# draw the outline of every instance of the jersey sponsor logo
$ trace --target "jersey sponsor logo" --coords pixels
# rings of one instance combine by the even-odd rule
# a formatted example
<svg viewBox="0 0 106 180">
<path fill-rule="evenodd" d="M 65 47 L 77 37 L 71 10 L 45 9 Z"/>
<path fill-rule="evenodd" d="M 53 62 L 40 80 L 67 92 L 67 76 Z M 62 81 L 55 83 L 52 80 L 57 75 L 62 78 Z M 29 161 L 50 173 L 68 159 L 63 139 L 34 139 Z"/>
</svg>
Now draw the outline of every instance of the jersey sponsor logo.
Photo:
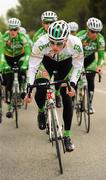
<svg viewBox="0 0 106 180">
<path fill-rule="evenodd" d="M 17 48 L 22 48 L 23 46 L 21 43 L 17 42 L 16 43 L 9 41 L 6 42 L 6 43 L 9 47 L 13 49 L 14 48 L 19 49 Z"/>
<path fill-rule="evenodd" d="M 83 51 L 82 50 L 79 45 L 75 44 L 74 49 L 78 51 L 79 53 Z"/>
<path fill-rule="evenodd" d="M 47 44 L 41 45 L 39 47 L 40 51 L 41 51 L 46 48 L 49 47 L 50 43 L 48 42 Z"/>
</svg>

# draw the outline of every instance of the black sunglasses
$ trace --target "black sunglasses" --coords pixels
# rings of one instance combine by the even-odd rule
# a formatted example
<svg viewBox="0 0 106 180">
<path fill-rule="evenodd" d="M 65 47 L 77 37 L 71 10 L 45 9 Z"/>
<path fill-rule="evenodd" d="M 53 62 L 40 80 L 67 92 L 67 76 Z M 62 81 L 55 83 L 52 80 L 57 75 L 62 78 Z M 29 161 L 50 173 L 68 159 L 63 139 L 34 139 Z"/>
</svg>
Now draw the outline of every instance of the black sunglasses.
<svg viewBox="0 0 106 180">
<path fill-rule="evenodd" d="M 100 31 L 89 30 L 91 33 L 95 33 L 98 34 L 99 32 Z"/>
<path fill-rule="evenodd" d="M 44 24 L 50 24 L 54 22 L 48 21 L 43 21 Z"/>
<path fill-rule="evenodd" d="M 17 31 L 19 29 L 17 28 L 13 29 L 10 29 L 10 31 Z"/>
<path fill-rule="evenodd" d="M 50 44 L 53 45 L 61 46 L 64 45 L 64 42 L 55 42 L 50 40 Z"/>
</svg>

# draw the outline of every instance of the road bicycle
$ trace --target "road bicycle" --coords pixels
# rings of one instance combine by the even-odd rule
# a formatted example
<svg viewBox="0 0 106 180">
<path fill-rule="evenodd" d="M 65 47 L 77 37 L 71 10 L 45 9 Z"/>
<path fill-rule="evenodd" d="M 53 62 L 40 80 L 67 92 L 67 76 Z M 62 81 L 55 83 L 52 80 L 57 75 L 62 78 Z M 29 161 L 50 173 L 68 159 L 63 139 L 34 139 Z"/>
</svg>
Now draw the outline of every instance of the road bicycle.
<svg viewBox="0 0 106 180">
<path fill-rule="evenodd" d="M 79 80 L 77 86 L 75 101 L 75 109 L 77 120 L 78 125 L 80 126 L 82 122 L 82 119 L 84 119 L 85 125 L 85 129 L 88 134 L 90 130 L 90 121 L 91 117 L 90 114 L 91 116 L 90 109 L 90 100 L 88 90 L 88 88 L 86 76 L 87 73 L 91 73 L 92 71 L 85 71 L 83 72 L 82 72 Z M 99 82 L 101 82 L 101 75 L 102 74 L 98 73 L 99 77 Z M 95 74 L 96 72 L 93 71 Z"/>
<path fill-rule="evenodd" d="M 16 128 L 20 127 L 19 126 L 18 123 L 19 119 L 18 115 L 19 117 L 18 113 L 19 114 L 18 112 L 22 105 L 23 105 L 22 96 L 23 90 L 26 90 L 24 89 L 24 85 L 23 83 L 25 79 L 22 77 L 22 87 L 20 87 L 18 78 L 19 68 L 17 62 L 14 62 L 14 66 L 12 68 L 13 76 L 13 80 L 12 93 L 11 100 L 10 105 L 11 103 L 11 107 L 12 119 L 14 115 L 15 116 Z"/>
<path fill-rule="evenodd" d="M 63 132 L 63 126 L 62 126 L 58 117 L 58 115 L 56 107 L 55 96 L 55 92 L 54 85 L 58 84 L 67 83 L 69 88 L 69 85 L 67 80 L 66 80 L 58 80 L 60 81 L 55 81 L 49 82 L 49 81 L 41 83 L 35 83 L 31 88 L 29 91 L 28 95 L 30 98 L 30 94 L 33 88 L 36 87 L 41 86 L 45 86 L 47 89 L 46 103 L 45 108 L 45 114 L 47 127 L 46 128 L 46 132 L 48 132 L 50 142 L 51 142 L 53 146 L 55 142 L 56 152 L 56 154 L 58 159 L 60 171 L 61 174 L 63 174 L 63 165 L 62 160 L 60 147 L 62 147 L 59 145 L 62 145 L 64 154 L 66 151 L 64 143 Z"/>
</svg>

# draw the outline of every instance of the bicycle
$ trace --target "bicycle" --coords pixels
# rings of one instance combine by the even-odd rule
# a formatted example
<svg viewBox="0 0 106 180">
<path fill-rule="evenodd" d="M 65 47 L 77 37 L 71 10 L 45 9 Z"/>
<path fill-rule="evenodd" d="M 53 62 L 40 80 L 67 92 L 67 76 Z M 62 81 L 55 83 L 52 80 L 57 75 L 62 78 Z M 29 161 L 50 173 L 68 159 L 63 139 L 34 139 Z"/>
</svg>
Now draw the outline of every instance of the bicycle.
<svg viewBox="0 0 106 180">
<path fill-rule="evenodd" d="M 56 153 L 58 159 L 60 171 L 61 174 L 63 174 L 63 168 L 61 155 L 60 146 L 60 142 L 61 142 L 63 149 L 64 154 L 66 152 L 64 143 L 63 132 L 63 128 L 60 124 L 58 117 L 57 110 L 56 111 L 55 95 L 55 91 L 53 87 L 54 85 L 58 84 L 67 83 L 69 88 L 69 86 L 68 81 L 66 80 L 60 80 L 56 81 L 40 83 L 36 83 L 33 85 L 31 87 L 28 93 L 29 98 L 30 97 L 30 93 L 31 93 L 33 88 L 36 87 L 41 86 L 45 86 L 47 89 L 47 95 L 45 109 L 46 125 L 47 123 L 46 131 L 47 131 L 49 136 L 49 140 L 52 144 L 52 147 L 55 141 Z"/>
<path fill-rule="evenodd" d="M 19 68 L 17 62 L 14 62 L 14 66 L 12 67 L 11 72 L 13 72 L 13 82 L 12 89 L 12 95 L 10 95 L 11 93 L 8 93 L 7 91 L 7 100 L 8 98 L 9 96 L 11 100 L 9 103 L 8 101 L 6 102 L 10 104 L 11 108 L 12 117 L 12 119 L 15 113 L 15 117 L 16 127 L 17 128 L 19 127 L 18 122 L 18 113 L 19 107 L 20 109 L 22 105 L 21 90 L 18 79 Z M 9 119 L 11 116 L 11 115 L 8 115 Z"/>
<path fill-rule="evenodd" d="M 90 114 L 91 116 L 90 111 L 90 101 L 89 97 L 88 88 L 86 76 L 87 73 L 93 72 L 95 71 L 85 71 L 87 72 L 82 72 L 79 80 L 77 86 L 75 101 L 75 108 L 77 120 L 78 125 L 80 126 L 82 122 L 82 121 L 84 115 L 85 129 L 88 134 L 90 130 Z M 99 82 L 101 82 L 101 75 L 102 74 L 98 73 L 99 77 Z M 97 73 L 96 71 L 95 73 Z"/>
</svg>

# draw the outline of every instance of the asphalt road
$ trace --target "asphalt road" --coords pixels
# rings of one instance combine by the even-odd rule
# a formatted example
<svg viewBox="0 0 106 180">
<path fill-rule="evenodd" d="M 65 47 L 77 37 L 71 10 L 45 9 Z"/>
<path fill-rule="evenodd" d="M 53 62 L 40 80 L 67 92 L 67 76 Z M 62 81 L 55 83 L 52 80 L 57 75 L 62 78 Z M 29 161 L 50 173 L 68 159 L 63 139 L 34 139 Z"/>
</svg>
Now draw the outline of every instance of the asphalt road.
<svg viewBox="0 0 106 180">
<path fill-rule="evenodd" d="M 15 125 L 14 119 L 7 119 L 5 116 L 6 108 L 4 104 L 3 122 L 0 126 L 0 180 L 63 180 L 61 179 L 70 180 L 106 180 L 106 68 L 105 66 L 101 84 L 96 81 L 96 90 L 94 100 L 94 105 L 96 112 L 91 118 L 91 128 L 89 134 L 85 133 L 84 124 L 83 122 L 81 127 L 77 127 L 76 119 L 75 115 L 73 119 L 72 132 L 72 139 L 75 146 L 75 151 L 70 153 L 66 153 L 62 155 L 64 171 L 64 175 L 60 175 L 59 170 L 58 164 L 57 160 L 55 156 L 55 147 L 52 147 L 48 140 L 48 136 L 46 135 L 45 131 L 40 131 L 37 126 L 37 122 L 36 118 L 37 114 L 37 110 L 36 106 L 34 102 L 28 106 L 28 108 L 26 111 L 24 108 L 20 110 L 19 115 L 19 128 L 16 130 Z M 61 116 L 63 110 L 59 110 L 60 116 Z"/>
</svg>

